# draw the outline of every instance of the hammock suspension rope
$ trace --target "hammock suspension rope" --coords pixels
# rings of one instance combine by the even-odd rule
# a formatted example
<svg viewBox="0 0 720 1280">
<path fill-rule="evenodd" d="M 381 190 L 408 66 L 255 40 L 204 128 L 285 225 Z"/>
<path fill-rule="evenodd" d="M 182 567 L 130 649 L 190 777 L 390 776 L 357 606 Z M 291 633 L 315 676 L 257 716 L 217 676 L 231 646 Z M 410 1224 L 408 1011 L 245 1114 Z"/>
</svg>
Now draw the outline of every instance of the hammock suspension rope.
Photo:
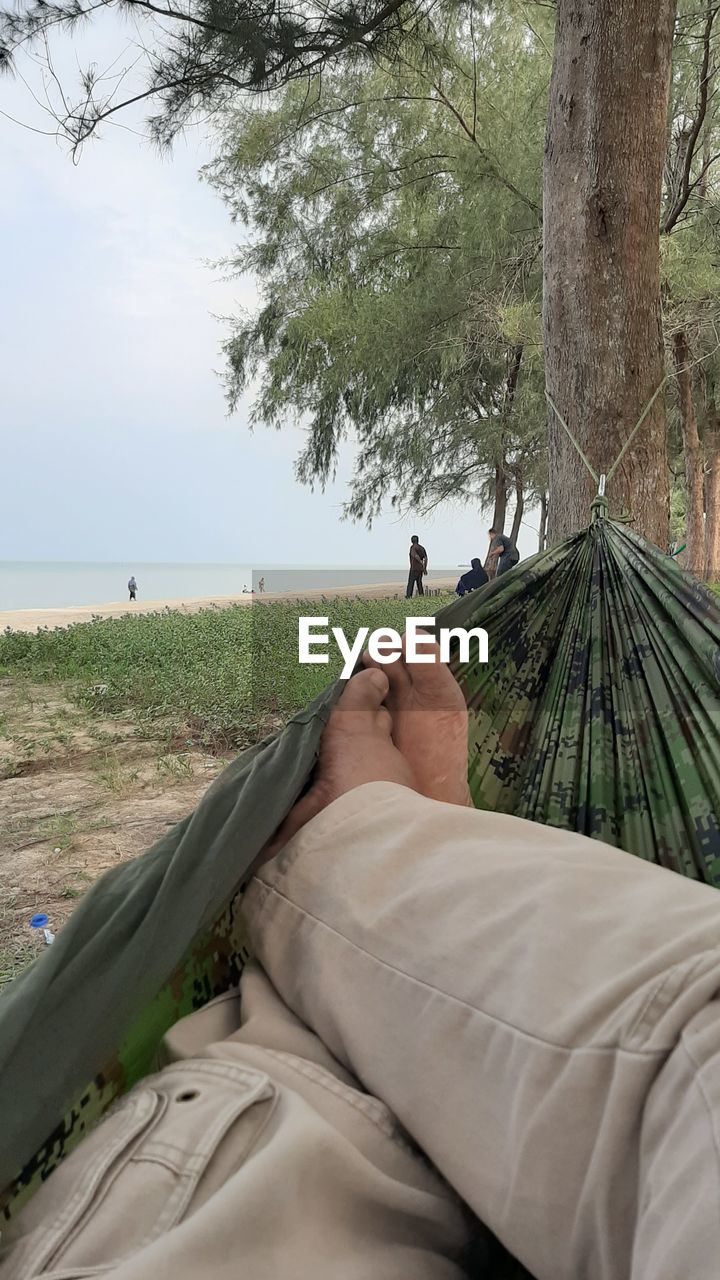
<svg viewBox="0 0 720 1280">
<path fill-rule="evenodd" d="M 598 517 L 599 507 L 597 499 L 602 499 L 607 514 L 607 502 L 605 498 L 606 488 L 626 453 L 646 419 L 655 402 L 663 389 L 667 381 L 667 374 L 660 383 L 646 405 L 615 460 L 609 469 L 607 473 L 598 474 L 588 459 L 546 388 L 545 396 L 548 402 L 593 480 L 598 486 L 596 499 L 592 505 L 594 519 Z"/>
</svg>

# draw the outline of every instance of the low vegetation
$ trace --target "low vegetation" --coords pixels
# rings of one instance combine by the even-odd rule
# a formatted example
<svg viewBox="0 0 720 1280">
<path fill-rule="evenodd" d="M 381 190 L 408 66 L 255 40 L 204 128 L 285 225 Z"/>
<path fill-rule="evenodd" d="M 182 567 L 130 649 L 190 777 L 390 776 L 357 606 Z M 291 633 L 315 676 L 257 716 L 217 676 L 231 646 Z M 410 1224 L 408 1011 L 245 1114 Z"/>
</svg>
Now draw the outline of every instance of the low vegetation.
<svg viewBox="0 0 720 1280">
<path fill-rule="evenodd" d="M 191 615 L 168 611 L 31 633 L 0 633 L 0 988 L 24 969 L 45 946 L 44 936 L 29 923 L 35 912 L 47 913 L 53 933 L 58 931 L 88 887 L 107 869 L 142 853 L 196 805 L 207 786 L 223 768 L 226 756 L 258 739 L 312 699 L 340 670 L 337 651 L 327 665 L 300 666 L 297 660 L 299 615 L 326 616 L 350 638 L 360 626 L 402 628 L 407 614 L 432 614 L 445 600 L 435 597 L 413 601 L 348 599 L 210 609 Z"/>
<path fill-rule="evenodd" d="M 300 709 L 340 672 L 339 652 L 331 645 L 329 665 L 300 666 L 298 662 L 298 616 L 326 616 L 350 638 L 361 626 L 403 629 L 405 616 L 431 614 L 447 601 L 445 596 L 407 601 L 403 599 L 363 600 L 359 598 L 268 603 L 251 608 L 206 609 L 192 616 L 173 611 L 100 621 L 32 634 L 7 631 L 0 639 L 0 674 L 37 686 L 46 683 L 62 686 L 65 696 L 106 720 L 116 715 L 133 719 L 139 733 L 162 734 L 172 745 L 176 763 L 160 766 L 176 772 L 183 767 L 176 762 L 184 747 L 198 746 L 218 752 L 236 749 L 254 740 L 272 724 Z M 119 784 L 111 758 L 106 762 L 107 786 Z"/>
</svg>

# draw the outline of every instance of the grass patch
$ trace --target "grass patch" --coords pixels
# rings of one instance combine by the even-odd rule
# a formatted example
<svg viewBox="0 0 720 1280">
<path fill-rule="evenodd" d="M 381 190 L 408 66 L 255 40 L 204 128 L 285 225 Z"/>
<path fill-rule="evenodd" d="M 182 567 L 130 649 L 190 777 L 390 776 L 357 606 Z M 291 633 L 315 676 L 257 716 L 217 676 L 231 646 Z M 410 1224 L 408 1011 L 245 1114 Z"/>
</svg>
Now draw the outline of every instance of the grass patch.
<svg viewBox="0 0 720 1280">
<path fill-rule="evenodd" d="M 52 844 L 54 853 L 64 853 L 70 851 L 74 846 L 75 839 L 78 832 L 78 823 L 76 815 L 72 812 L 57 815 L 47 826 L 47 838 Z"/>
<path fill-rule="evenodd" d="M 179 753 L 158 756 L 156 763 L 156 770 L 160 779 L 167 784 L 173 784 L 188 781 L 193 777 L 192 763 L 186 754 Z"/>
<path fill-rule="evenodd" d="M 131 792 L 139 777 L 139 769 L 130 767 L 124 764 L 122 759 L 117 751 L 106 751 L 102 756 L 92 762 L 91 769 L 98 782 L 108 791 L 117 796 L 125 796 Z"/>
<path fill-rule="evenodd" d="M 401 599 L 367 600 L 352 598 L 273 603 L 205 610 L 192 615 L 171 611 L 91 622 L 32 634 L 9 631 L 0 636 L 0 669 L 22 682 L 63 684 L 68 697 L 103 717 L 130 716 L 155 737 L 160 723 L 169 742 L 215 750 L 231 750 L 256 739 L 271 715 L 289 716 L 304 706 L 341 672 L 342 661 L 332 645 L 328 665 L 300 666 L 297 655 L 298 619 L 301 615 L 328 616 L 330 626 L 341 626 L 350 639 L 361 626 L 404 628 L 406 616 L 431 615 L 448 601 L 445 597 L 408 600 Z"/>
<path fill-rule="evenodd" d="M 29 966 L 36 957 L 37 949 L 31 942 L 19 942 L 15 944 L 0 948 L 0 988 L 10 982 Z"/>
</svg>

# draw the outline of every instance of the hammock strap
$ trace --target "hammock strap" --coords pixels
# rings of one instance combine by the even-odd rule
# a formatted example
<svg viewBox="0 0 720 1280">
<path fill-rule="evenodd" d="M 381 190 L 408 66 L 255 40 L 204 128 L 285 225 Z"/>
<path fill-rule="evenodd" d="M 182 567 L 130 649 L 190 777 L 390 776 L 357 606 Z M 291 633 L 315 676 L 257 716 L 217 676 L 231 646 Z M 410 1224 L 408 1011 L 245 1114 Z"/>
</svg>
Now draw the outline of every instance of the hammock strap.
<svg viewBox="0 0 720 1280">
<path fill-rule="evenodd" d="M 647 404 L 615 461 L 607 474 L 607 481 L 608 483 L 621 461 L 636 435 L 640 429 L 667 381 L 667 375 L 663 379 Z"/>
<path fill-rule="evenodd" d="M 654 404 L 664 387 L 668 379 L 667 374 L 661 382 L 644 408 L 640 417 L 630 433 L 617 457 L 604 477 L 605 485 L 601 486 L 601 478 L 592 466 L 569 427 L 563 418 L 548 391 L 546 390 L 546 398 L 559 421 L 596 484 L 604 490 L 600 496 L 604 496 L 605 489 L 647 417 Z"/>
<path fill-rule="evenodd" d="M 565 431 L 591 476 L 597 485 L 599 483 L 599 476 L 592 466 L 569 427 L 563 418 L 548 391 L 546 390 L 546 397 L 558 420 Z"/>
</svg>

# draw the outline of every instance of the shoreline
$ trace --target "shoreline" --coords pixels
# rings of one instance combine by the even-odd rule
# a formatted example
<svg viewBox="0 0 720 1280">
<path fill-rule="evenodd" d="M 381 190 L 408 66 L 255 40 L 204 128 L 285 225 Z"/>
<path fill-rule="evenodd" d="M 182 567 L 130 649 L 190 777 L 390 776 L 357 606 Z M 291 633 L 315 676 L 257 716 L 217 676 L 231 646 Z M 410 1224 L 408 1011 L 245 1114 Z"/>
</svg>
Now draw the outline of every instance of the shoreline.
<svg viewBox="0 0 720 1280">
<path fill-rule="evenodd" d="M 0 635 L 6 630 L 32 633 L 47 628 L 51 630 L 89 622 L 96 618 L 109 619 L 167 611 L 193 614 L 205 609 L 224 609 L 239 605 L 248 606 L 254 603 L 363 597 L 370 599 L 394 598 L 405 595 L 406 578 L 395 583 L 356 584 L 340 587 L 307 589 L 300 592 L 286 592 L 212 597 L 139 601 L 132 606 L 128 601 L 76 606 L 24 609 L 0 611 Z M 457 578 L 430 579 L 428 591 L 453 592 Z"/>
</svg>

